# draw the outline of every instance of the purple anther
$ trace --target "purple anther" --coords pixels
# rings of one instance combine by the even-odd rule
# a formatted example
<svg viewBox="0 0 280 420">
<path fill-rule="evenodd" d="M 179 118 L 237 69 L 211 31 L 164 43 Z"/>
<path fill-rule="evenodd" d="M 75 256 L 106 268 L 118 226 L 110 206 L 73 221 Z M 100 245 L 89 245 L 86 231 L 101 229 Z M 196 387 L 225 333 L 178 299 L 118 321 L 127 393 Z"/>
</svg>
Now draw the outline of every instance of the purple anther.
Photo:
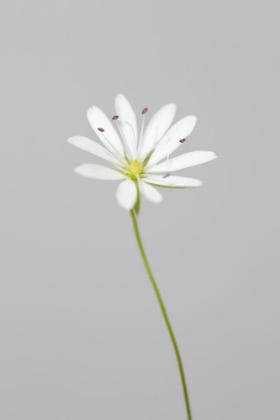
<svg viewBox="0 0 280 420">
<path fill-rule="evenodd" d="M 170 176 L 170 173 L 166 173 L 163 177 L 164 178 L 166 178 Z"/>
</svg>

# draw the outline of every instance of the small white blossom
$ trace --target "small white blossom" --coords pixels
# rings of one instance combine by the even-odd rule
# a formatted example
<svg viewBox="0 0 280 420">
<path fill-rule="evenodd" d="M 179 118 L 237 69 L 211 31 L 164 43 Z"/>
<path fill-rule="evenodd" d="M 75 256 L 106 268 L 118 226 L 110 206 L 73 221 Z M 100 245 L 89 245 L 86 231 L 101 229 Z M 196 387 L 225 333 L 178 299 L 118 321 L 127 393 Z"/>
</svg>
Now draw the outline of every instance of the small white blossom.
<svg viewBox="0 0 280 420">
<path fill-rule="evenodd" d="M 183 188 L 200 186 L 202 182 L 196 179 L 170 175 L 174 171 L 204 163 L 216 158 L 215 153 L 208 151 L 198 151 L 186 153 L 170 160 L 169 156 L 184 143 L 186 138 L 194 129 L 196 122 L 196 116 L 187 116 L 171 126 L 176 110 L 176 105 L 172 103 L 164 106 L 154 115 L 144 131 L 144 124 L 147 107 L 142 112 L 142 122 L 139 137 L 138 136 L 136 116 L 129 102 L 121 93 L 116 96 L 116 115 L 112 118 L 113 124 L 100 109 L 94 106 L 89 109 L 87 115 L 91 126 L 103 145 L 82 136 L 69 137 L 68 142 L 83 150 L 91 153 L 111 163 L 113 168 L 91 163 L 77 165 L 75 172 L 86 177 L 101 180 L 122 180 L 117 189 L 117 200 L 120 206 L 127 210 L 134 208 L 139 209 L 140 195 L 155 203 L 162 202 L 162 195 L 153 187 Z"/>
</svg>

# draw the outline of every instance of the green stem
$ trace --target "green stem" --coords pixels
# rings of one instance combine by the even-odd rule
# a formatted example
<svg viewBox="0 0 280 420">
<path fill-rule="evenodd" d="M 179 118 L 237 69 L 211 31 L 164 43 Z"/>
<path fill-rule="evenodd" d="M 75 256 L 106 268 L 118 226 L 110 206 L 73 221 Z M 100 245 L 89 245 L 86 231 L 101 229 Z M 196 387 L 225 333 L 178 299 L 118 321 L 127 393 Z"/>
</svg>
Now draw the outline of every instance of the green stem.
<svg viewBox="0 0 280 420">
<path fill-rule="evenodd" d="M 175 352 L 180 373 L 184 396 L 187 414 L 189 420 L 192 420 L 192 416 L 191 411 L 189 399 L 187 387 L 183 366 L 179 350 L 173 330 L 162 298 L 158 287 L 152 272 L 144 249 L 139 230 L 137 219 L 134 210 L 131 210 L 131 214 L 133 222 L 134 229 L 137 241 L 144 264 L 149 277 L 157 298 L 159 304 L 167 327 Z"/>
</svg>

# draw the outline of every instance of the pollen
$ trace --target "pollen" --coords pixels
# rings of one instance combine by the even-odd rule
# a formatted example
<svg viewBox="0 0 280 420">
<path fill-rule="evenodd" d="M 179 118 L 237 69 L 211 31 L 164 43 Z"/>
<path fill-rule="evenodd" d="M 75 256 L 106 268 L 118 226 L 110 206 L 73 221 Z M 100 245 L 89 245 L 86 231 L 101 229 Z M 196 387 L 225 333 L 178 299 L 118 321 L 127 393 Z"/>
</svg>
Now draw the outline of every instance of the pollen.
<svg viewBox="0 0 280 420">
<path fill-rule="evenodd" d="M 128 168 L 128 169 L 133 177 L 134 176 L 141 174 L 143 167 L 142 163 L 141 163 L 136 160 L 135 160 L 131 162 Z"/>
</svg>

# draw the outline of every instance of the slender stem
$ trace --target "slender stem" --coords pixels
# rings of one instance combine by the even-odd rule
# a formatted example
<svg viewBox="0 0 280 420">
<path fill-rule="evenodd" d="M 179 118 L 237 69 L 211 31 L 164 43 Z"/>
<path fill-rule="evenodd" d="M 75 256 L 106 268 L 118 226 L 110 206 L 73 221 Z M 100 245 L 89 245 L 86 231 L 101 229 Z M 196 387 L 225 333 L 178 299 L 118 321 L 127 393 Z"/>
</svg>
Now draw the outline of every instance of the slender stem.
<svg viewBox="0 0 280 420">
<path fill-rule="evenodd" d="M 167 327 L 175 352 L 180 373 L 184 396 L 187 414 L 189 420 L 192 420 L 192 416 L 191 411 L 189 399 L 187 387 L 183 366 L 179 350 L 173 330 L 162 298 L 158 287 L 152 272 L 144 249 L 139 230 L 137 219 L 134 210 L 131 210 L 131 214 L 133 222 L 134 229 L 137 241 L 144 264 L 149 277 L 157 298 L 159 304 Z"/>
</svg>

